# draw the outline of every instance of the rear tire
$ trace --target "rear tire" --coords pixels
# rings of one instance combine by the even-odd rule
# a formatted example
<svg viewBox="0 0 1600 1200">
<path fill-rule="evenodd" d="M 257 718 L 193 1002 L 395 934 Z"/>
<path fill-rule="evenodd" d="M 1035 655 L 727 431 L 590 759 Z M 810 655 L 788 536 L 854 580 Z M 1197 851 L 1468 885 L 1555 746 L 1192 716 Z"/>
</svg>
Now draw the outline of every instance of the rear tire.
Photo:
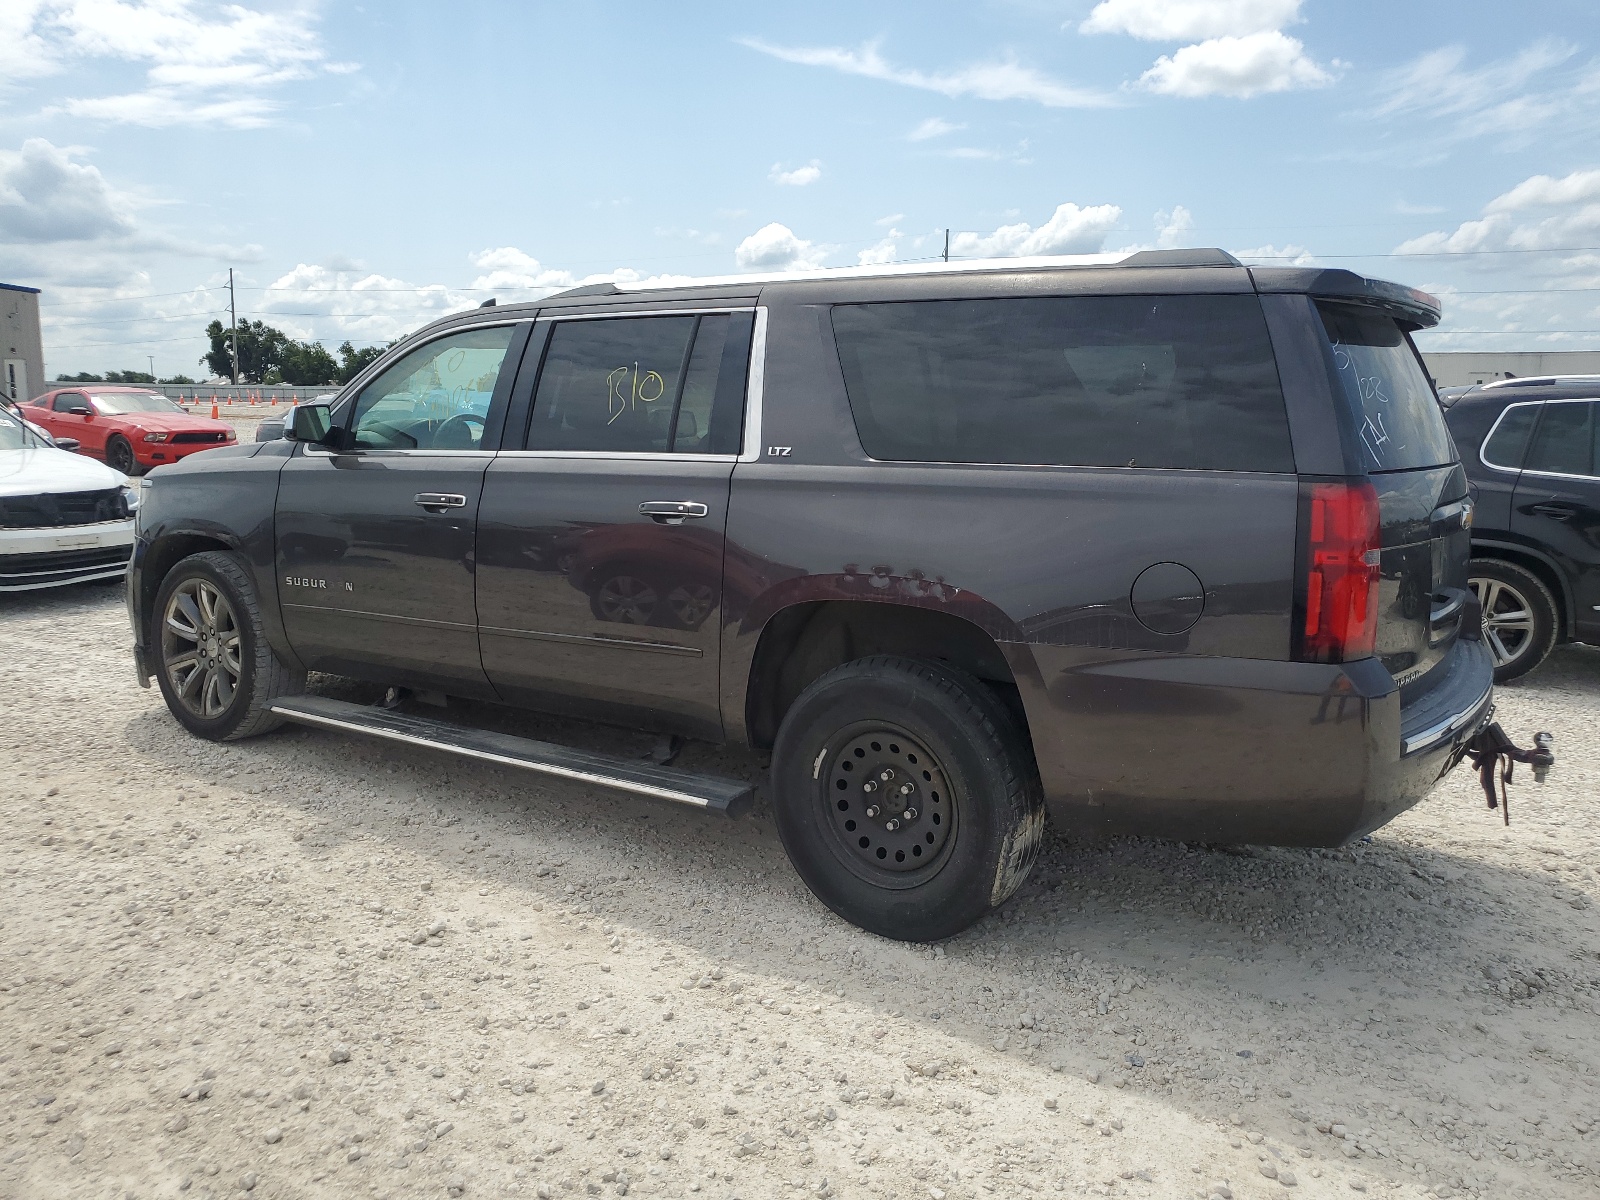
<svg viewBox="0 0 1600 1200">
<path fill-rule="evenodd" d="M 138 474 L 138 465 L 131 444 L 122 435 L 113 435 L 107 440 L 105 462 L 114 469 L 130 477 Z"/>
<path fill-rule="evenodd" d="M 1484 640 L 1495 660 L 1494 677 L 1498 684 L 1523 676 L 1541 664 L 1556 644 L 1560 624 L 1556 599 L 1545 583 L 1529 569 L 1505 560 L 1484 558 L 1471 561 L 1468 582 L 1483 608 Z"/>
<path fill-rule="evenodd" d="M 847 921 L 885 937 L 914 942 L 936 941 L 959 933 L 1007 900 L 1024 881 L 1037 855 L 1044 827 L 1042 791 L 1026 738 L 1000 700 L 974 678 L 939 663 L 880 655 L 842 665 L 813 682 L 790 706 L 779 729 L 773 754 L 772 785 L 779 834 L 793 865 L 818 899 Z"/>
<path fill-rule="evenodd" d="M 306 674 L 280 662 L 264 635 L 258 594 L 248 572 L 232 554 L 212 550 L 184 558 L 163 578 L 152 612 L 149 640 L 159 685 L 170 711 L 193 735 L 215 741 L 236 740 L 264 733 L 283 725 L 283 719 L 269 710 L 274 699 L 303 692 Z"/>
</svg>

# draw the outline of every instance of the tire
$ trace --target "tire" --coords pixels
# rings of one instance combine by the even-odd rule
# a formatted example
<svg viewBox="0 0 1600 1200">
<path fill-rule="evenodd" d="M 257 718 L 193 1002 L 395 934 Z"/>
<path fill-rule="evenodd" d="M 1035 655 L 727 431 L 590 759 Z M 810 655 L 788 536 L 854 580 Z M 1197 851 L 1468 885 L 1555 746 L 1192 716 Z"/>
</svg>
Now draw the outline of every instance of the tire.
<svg viewBox="0 0 1600 1200">
<path fill-rule="evenodd" d="M 192 734 L 213 741 L 239 740 L 280 727 L 284 719 L 269 711 L 272 700 L 304 691 L 305 674 L 280 662 L 263 634 L 260 606 L 252 579 L 240 562 L 230 553 L 209 551 L 185 557 L 163 578 L 152 613 L 149 643 L 160 688 L 170 711 Z M 180 625 L 201 634 L 198 638 L 179 632 Z"/>
<path fill-rule="evenodd" d="M 1484 640 L 1495 659 L 1494 677 L 1497 684 L 1521 677 L 1541 664 L 1556 644 L 1559 628 L 1557 601 L 1548 586 L 1530 570 L 1507 560 L 1474 558 L 1469 567 L 1469 584 L 1483 608 Z"/>
<path fill-rule="evenodd" d="M 796 699 L 782 720 L 773 752 L 772 791 L 779 833 L 791 863 L 817 898 L 844 919 L 866 930 L 897 940 L 929 943 L 959 933 L 1007 900 L 1025 880 L 1037 855 L 1045 824 L 1042 791 L 1026 738 L 1000 700 L 975 679 L 939 663 L 879 655 L 845 664 L 817 679 Z M 892 795 L 894 810 L 872 802 Z"/>
<path fill-rule="evenodd" d="M 138 465 L 131 444 L 122 435 L 113 435 L 107 440 L 105 456 L 106 464 L 130 477 L 138 474 Z"/>
</svg>

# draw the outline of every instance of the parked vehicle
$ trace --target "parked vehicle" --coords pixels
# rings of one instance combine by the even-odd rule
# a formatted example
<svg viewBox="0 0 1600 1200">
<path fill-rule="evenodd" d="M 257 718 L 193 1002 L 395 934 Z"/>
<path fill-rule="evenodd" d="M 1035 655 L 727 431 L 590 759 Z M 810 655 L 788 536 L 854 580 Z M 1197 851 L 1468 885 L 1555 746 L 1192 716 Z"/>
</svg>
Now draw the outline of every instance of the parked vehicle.
<svg viewBox="0 0 1600 1200">
<path fill-rule="evenodd" d="M 303 695 L 307 670 L 771 750 L 770 797 L 790 860 L 819 898 L 847 919 L 887 936 L 921 941 L 953 934 L 1006 900 L 1030 871 L 1048 810 L 1064 830 L 1327 847 L 1363 836 L 1422 799 L 1491 720 L 1493 667 L 1467 580 L 1471 505 L 1464 473 L 1409 333 L 1439 319 L 1432 296 L 1337 269 L 1246 268 L 1221 251 L 1159 251 L 1093 267 L 1007 261 L 926 269 L 881 268 L 655 289 L 603 285 L 443 319 L 400 343 L 329 402 L 299 405 L 284 439 L 221 450 L 148 479 L 128 597 L 140 679 L 155 677 L 174 716 L 197 736 L 220 740 L 259 734 L 287 720 L 389 738 L 727 812 L 748 800 L 748 784 L 524 740 L 406 711 Z"/>
<path fill-rule="evenodd" d="M 1537 667 L 1558 643 L 1575 640 L 1600 642 L 1600 414 L 1600 377 L 1555 376 L 1501 381 L 1474 387 L 1452 397 L 1445 414 L 1470 480 L 1475 501 L 1470 581 L 1484 611 L 1487 642 L 1494 654 L 1496 679 L 1502 682 L 1522 676 Z"/>
<path fill-rule="evenodd" d="M 19 408 L 0 406 L 0 592 L 24 591 L 93 580 L 120 578 L 125 574 L 134 538 L 133 512 L 138 496 L 121 473 L 60 448 L 21 417 Z"/>
<path fill-rule="evenodd" d="M 228 424 L 182 408 L 161 393 L 135 387 L 93 384 L 81 384 L 45 393 L 27 404 L 28 418 L 47 429 L 54 437 L 71 437 L 78 442 L 81 453 L 97 458 L 127 475 L 135 475 L 154 466 L 177 461 L 197 452 L 236 442 L 236 435 Z"/>
</svg>

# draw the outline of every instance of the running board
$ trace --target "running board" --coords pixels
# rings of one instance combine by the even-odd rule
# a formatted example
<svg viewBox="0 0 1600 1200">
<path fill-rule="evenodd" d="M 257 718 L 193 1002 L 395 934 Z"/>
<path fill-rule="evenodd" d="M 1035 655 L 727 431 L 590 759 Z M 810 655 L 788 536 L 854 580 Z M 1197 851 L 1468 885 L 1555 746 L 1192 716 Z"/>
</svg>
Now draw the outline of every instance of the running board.
<svg viewBox="0 0 1600 1200">
<path fill-rule="evenodd" d="M 755 785 L 728 778 L 688 772 L 662 766 L 434 720 L 318 696 L 281 698 L 273 703 L 270 710 L 296 723 L 364 734 L 699 808 L 733 817 L 747 810 Z"/>
</svg>

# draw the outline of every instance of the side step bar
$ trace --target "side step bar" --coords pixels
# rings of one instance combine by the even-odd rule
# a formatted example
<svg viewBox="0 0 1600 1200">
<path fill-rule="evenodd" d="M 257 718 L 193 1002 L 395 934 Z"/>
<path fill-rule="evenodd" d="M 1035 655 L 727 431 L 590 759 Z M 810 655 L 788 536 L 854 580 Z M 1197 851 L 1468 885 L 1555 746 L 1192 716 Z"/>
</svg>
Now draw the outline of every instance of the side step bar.
<svg viewBox="0 0 1600 1200">
<path fill-rule="evenodd" d="M 736 817 L 748 808 L 755 785 L 717 776 L 687 772 L 657 765 L 409 715 L 385 709 L 316 696 L 301 696 L 276 700 L 270 710 L 296 723 L 364 734 L 687 805 Z"/>
</svg>

